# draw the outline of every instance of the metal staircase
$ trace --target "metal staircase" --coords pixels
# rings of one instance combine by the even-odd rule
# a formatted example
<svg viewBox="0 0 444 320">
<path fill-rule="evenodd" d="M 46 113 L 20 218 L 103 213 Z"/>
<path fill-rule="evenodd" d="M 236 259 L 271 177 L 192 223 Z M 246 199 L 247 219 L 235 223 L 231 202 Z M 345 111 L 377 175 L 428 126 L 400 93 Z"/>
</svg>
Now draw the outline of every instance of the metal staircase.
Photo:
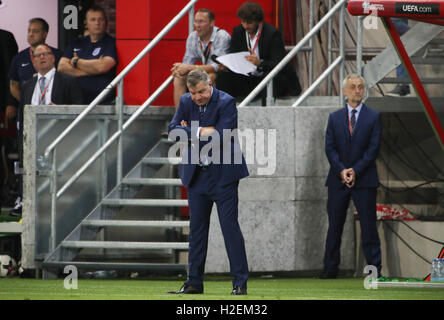
<svg viewBox="0 0 444 320">
<path fill-rule="evenodd" d="M 187 200 L 177 199 L 177 188 L 181 186 L 181 180 L 176 178 L 177 174 L 176 166 L 180 163 L 180 158 L 166 158 L 171 142 L 166 139 L 161 139 L 122 180 L 121 184 L 115 187 L 79 225 L 71 232 L 43 262 L 44 278 L 56 277 L 66 265 L 73 265 L 82 270 L 104 270 L 108 269 L 135 270 L 185 270 L 185 264 L 179 262 L 179 252 L 188 250 L 188 242 L 184 241 L 190 221 L 181 219 L 177 208 L 188 206 Z M 106 232 L 107 228 L 117 228 L 119 233 L 131 233 L 132 228 L 158 229 L 157 235 L 153 241 L 109 241 Z M 119 215 L 125 217 L 125 210 L 129 207 L 135 207 L 147 213 L 147 220 L 116 219 Z M 142 198 L 145 188 L 162 188 L 161 192 L 147 192 L 155 195 L 163 193 L 164 197 L 152 198 Z M 130 262 L 123 252 L 136 250 L 145 254 L 135 254 L 137 258 Z M 112 254 L 108 254 L 114 250 L 119 250 L 118 258 Z M 95 252 L 85 254 L 86 249 Z M 144 258 L 148 253 L 149 259 Z M 155 261 L 169 261 L 167 262 L 153 262 Z M 149 218 L 154 215 L 155 219 Z"/>
<path fill-rule="evenodd" d="M 51 203 L 49 222 L 49 248 L 42 264 L 43 278 L 53 278 L 59 275 L 65 266 L 72 265 L 84 270 L 120 269 L 127 270 L 185 270 L 185 264 L 179 262 L 180 252 L 188 250 L 187 233 L 189 222 L 181 220 L 178 208 L 188 206 L 187 201 L 177 197 L 177 189 L 181 185 L 176 168 L 180 158 L 168 158 L 168 151 L 172 142 L 161 138 L 142 159 L 126 175 L 124 168 L 124 150 L 123 134 L 154 101 L 172 81 L 173 77 L 169 76 L 155 92 L 124 122 L 123 79 L 184 16 L 188 15 L 190 33 L 193 29 L 194 5 L 199 0 L 190 0 L 185 6 L 160 32 L 72 122 L 56 138 L 45 150 L 44 155 L 45 170 L 49 171 L 49 182 Z M 107 93 L 117 88 L 115 108 L 116 129 L 106 141 L 102 141 L 99 147 L 61 187 L 58 175 L 61 157 L 56 151 L 63 152 L 62 141 L 100 102 Z M 116 180 L 112 190 L 105 196 L 101 195 L 93 211 L 75 212 L 79 217 L 86 216 L 73 223 L 73 230 L 66 236 L 60 234 L 61 217 L 66 214 L 60 207 L 62 196 L 97 160 L 106 163 L 103 167 L 103 173 L 112 166 L 106 159 L 106 151 L 114 144 L 117 148 L 115 162 Z M 136 144 L 149 142 L 138 140 L 130 143 L 138 149 L 137 154 L 144 149 Z M 150 129 L 155 133 L 157 125 Z M 139 233 L 141 229 L 151 231 Z M 138 213 L 134 220 L 134 210 Z M 70 201 L 77 201 L 71 197 Z"/>
<path fill-rule="evenodd" d="M 420 64 L 431 64 L 440 61 L 432 58 L 438 58 L 431 55 L 424 57 L 424 52 L 429 44 L 435 45 L 440 43 L 441 39 L 435 39 L 443 30 L 442 26 L 428 24 L 418 23 L 407 32 L 401 38 L 405 46 L 409 56 L 414 56 L 413 62 Z M 387 75 L 401 63 L 393 46 L 389 46 L 380 53 L 368 63 L 364 67 L 362 73 L 370 88 L 379 83 L 405 83 L 410 82 L 410 79 L 404 79 L 387 77 Z M 444 82 L 444 79 L 438 78 L 433 78 L 431 79 L 422 79 L 423 83 L 440 83 Z"/>
</svg>

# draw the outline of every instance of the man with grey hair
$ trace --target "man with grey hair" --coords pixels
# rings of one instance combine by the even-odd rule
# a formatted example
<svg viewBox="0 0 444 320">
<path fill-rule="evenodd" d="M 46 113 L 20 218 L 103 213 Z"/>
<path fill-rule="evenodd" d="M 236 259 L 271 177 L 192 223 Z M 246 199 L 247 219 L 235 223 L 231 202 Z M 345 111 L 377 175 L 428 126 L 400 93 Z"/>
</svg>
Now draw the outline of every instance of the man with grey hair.
<svg viewBox="0 0 444 320">
<path fill-rule="evenodd" d="M 189 92 L 181 96 L 178 108 L 169 126 L 169 136 L 174 139 L 186 135 L 187 139 L 179 174 L 184 186 L 188 188 L 188 200 L 190 211 L 190 223 L 188 269 L 188 278 L 180 290 L 169 292 L 180 294 L 203 294 L 203 284 L 204 270 L 207 251 L 210 216 L 214 202 L 216 204 L 220 223 L 230 264 L 231 273 L 234 277 L 232 295 L 247 295 L 248 267 L 243 236 L 238 221 L 238 190 L 239 180 L 249 175 L 247 167 L 243 156 L 239 157 L 242 161 L 234 161 L 241 151 L 237 139 L 232 137 L 231 133 L 237 129 L 237 111 L 234 98 L 227 94 L 212 87 L 211 81 L 207 73 L 200 69 L 190 71 L 187 77 L 187 84 Z M 205 154 L 206 147 L 210 142 L 213 148 Z M 193 153 L 197 148 L 199 156 L 193 158 Z M 225 139 L 226 134 L 230 137 Z"/>
<path fill-rule="evenodd" d="M 375 161 L 379 151 L 381 136 L 381 116 L 379 112 L 369 108 L 362 102 L 365 96 L 366 89 L 364 80 L 360 75 L 352 74 L 344 79 L 342 90 L 347 100 L 345 107 L 329 115 L 325 141 L 325 150 L 330 166 L 326 184 L 328 191 L 327 210 L 329 223 L 326 241 L 323 272 L 320 276 L 321 279 L 327 279 L 336 278 L 339 270 L 341 237 L 350 200 L 352 198 L 358 212 L 361 226 L 363 252 L 368 264 L 376 267 L 379 277 L 381 273 L 381 255 L 380 242 L 376 224 L 376 190 L 379 185 L 378 175 Z"/>
</svg>

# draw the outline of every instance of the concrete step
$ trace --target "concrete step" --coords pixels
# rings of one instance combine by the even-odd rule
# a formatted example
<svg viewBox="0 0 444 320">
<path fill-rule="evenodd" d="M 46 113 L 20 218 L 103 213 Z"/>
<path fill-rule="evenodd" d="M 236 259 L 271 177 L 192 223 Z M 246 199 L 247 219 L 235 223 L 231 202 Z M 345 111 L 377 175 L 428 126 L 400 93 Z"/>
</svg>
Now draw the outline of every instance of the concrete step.
<svg viewBox="0 0 444 320">
<path fill-rule="evenodd" d="M 168 178 L 126 178 L 122 180 L 123 185 L 124 184 L 130 185 L 161 186 L 180 186 L 183 184 L 182 183 L 180 179 Z"/>
<path fill-rule="evenodd" d="M 143 249 L 147 250 L 154 249 L 175 249 L 188 250 L 189 244 L 188 242 L 135 242 L 113 241 L 63 241 L 61 245 L 64 248 L 92 249 L 116 249 L 120 250 L 133 249 Z"/>
<path fill-rule="evenodd" d="M 147 157 L 142 159 L 142 163 L 144 164 L 159 165 L 168 165 L 166 164 L 176 165 L 180 164 L 181 160 L 181 158 L 179 157 L 170 157 L 172 158 L 164 157 Z"/>
<path fill-rule="evenodd" d="M 407 78 L 385 77 L 378 82 L 381 83 L 392 84 L 405 83 L 411 83 L 411 79 Z M 424 84 L 440 84 L 444 83 L 444 78 L 440 78 L 436 77 L 438 78 L 422 78 L 421 81 Z"/>
<path fill-rule="evenodd" d="M 174 199 L 106 199 L 102 201 L 102 205 L 111 206 L 139 206 L 160 207 L 188 207 L 188 200 Z"/>
<path fill-rule="evenodd" d="M 424 57 L 426 58 L 420 57 L 414 57 L 411 59 L 413 64 L 421 64 L 440 65 L 444 64 L 444 58 L 442 57 Z"/>
<path fill-rule="evenodd" d="M 189 221 L 146 221 L 124 220 L 85 220 L 82 222 L 82 226 L 105 227 L 153 227 L 168 228 L 172 228 L 189 227 Z"/>
<path fill-rule="evenodd" d="M 43 262 L 43 268 L 62 268 L 66 266 L 71 265 L 75 266 L 79 269 L 92 270 L 152 270 L 185 270 L 186 266 L 185 264 L 153 263 L 138 263 L 116 262 L 94 262 L 72 261 L 53 261 L 49 262 Z"/>
</svg>

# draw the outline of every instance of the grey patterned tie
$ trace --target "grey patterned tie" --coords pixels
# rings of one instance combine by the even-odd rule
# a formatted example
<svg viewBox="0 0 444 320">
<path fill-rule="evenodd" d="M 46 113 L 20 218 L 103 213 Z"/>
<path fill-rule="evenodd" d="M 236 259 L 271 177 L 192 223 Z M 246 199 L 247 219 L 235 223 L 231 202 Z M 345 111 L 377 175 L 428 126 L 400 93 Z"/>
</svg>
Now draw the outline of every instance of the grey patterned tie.
<svg viewBox="0 0 444 320">
<path fill-rule="evenodd" d="M 353 108 L 351 117 L 350 121 L 351 131 L 351 136 L 353 133 L 355 128 L 356 122 L 356 115 L 357 111 L 358 110 L 354 109 Z"/>
<path fill-rule="evenodd" d="M 39 103 L 40 105 L 44 104 L 44 98 L 46 94 L 45 89 L 45 85 L 46 79 L 45 77 L 41 77 L 39 80 L 40 92 L 40 99 Z"/>
</svg>

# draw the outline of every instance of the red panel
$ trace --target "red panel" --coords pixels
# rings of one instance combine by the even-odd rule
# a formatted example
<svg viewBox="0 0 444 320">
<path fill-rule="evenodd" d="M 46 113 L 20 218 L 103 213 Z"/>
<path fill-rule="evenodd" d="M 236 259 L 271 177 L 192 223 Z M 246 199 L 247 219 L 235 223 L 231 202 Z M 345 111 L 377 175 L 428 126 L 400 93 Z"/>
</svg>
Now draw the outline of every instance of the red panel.
<svg viewBox="0 0 444 320">
<path fill-rule="evenodd" d="M 141 105 L 146 101 L 150 94 L 154 92 L 166 79 L 171 74 L 170 70 L 173 63 L 182 60 L 185 49 L 185 40 L 162 40 L 131 72 L 124 78 L 124 100 L 127 105 Z M 145 40 L 117 40 L 117 47 L 119 59 L 118 72 L 121 72 L 150 41 Z M 159 97 L 153 104 L 158 105 L 164 105 L 173 106 L 173 88 L 172 83 Z"/>
<path fill-rule="evenodd" d="M 173 63 L 182 61 L 185 50 L 185 40 L 164 40 L 159 42 L 149 55 L 149 90 L 152 94 L 171 74 L 171 70 Z M 173 96 L 173 83 L 153 102 L 153 105 L 170 106 L 174 105 Z"/>
<path fill-rule="evenodd" d="M 161 30 L 188 2 L 187 0 L 174 1 L 140 0 L 127 1 L 121 0 L 116 0 L 116 35 L 119 60 L 118 71 L 120 72 Z M 124 87 L 125 103 L 131 105 L 141 105 L 166 79 L 170 74 L 170 70 L 173 63 L 182 61 L 185 50 L 185 44 L 188 33 L 188 16 L 185 16 L 143 60 L 129 74 L 124 81 Z M 231 0 L 220 2 L 212 0 L 201 0 L 197 4 L 195 9 L 208 8 L 215 12 L 217 26 L 226 30 L 231 33 L 234 26 L 241 24 L 236 15 L 237 10 L 245 0 Z M 265 12 L 265 20 L 275 26 L 275 10 L 276 0 L 259 0 Z M 173 87 L 171 84 L 153 104 L 173 106 Z"/>
<path fill-rule="evenodd" d="M 116 0 L 116 39 L 153 39 L 186 5 L 189 1 L 167 1 L 145 0 L 134 0 L 130 1 Z M 188 15 L 185 15 L 166 35 L 163 39 L 186 39 L 188 32 Z"/>
<path fill-rule="evenodd" d="M 148 39 L 149 37 L 148 30 L 149 32 L 149 2 L 146 0 L 131 0 L 133 1 L 116 0 L 116 39 Z"/>
<path fill-rule="evenodd" d="M 124 100 L 126 105 L 141 105 L 148 97 L 148 78 L 149 80 L 148 71 L 148 57 L 145 57 L 124 79 Z M 119 62 L 118 67 L 118 74 L 127 66 L 148 43 L 146 40 L 117 40 L 117 49 Z"/>
</svg>

